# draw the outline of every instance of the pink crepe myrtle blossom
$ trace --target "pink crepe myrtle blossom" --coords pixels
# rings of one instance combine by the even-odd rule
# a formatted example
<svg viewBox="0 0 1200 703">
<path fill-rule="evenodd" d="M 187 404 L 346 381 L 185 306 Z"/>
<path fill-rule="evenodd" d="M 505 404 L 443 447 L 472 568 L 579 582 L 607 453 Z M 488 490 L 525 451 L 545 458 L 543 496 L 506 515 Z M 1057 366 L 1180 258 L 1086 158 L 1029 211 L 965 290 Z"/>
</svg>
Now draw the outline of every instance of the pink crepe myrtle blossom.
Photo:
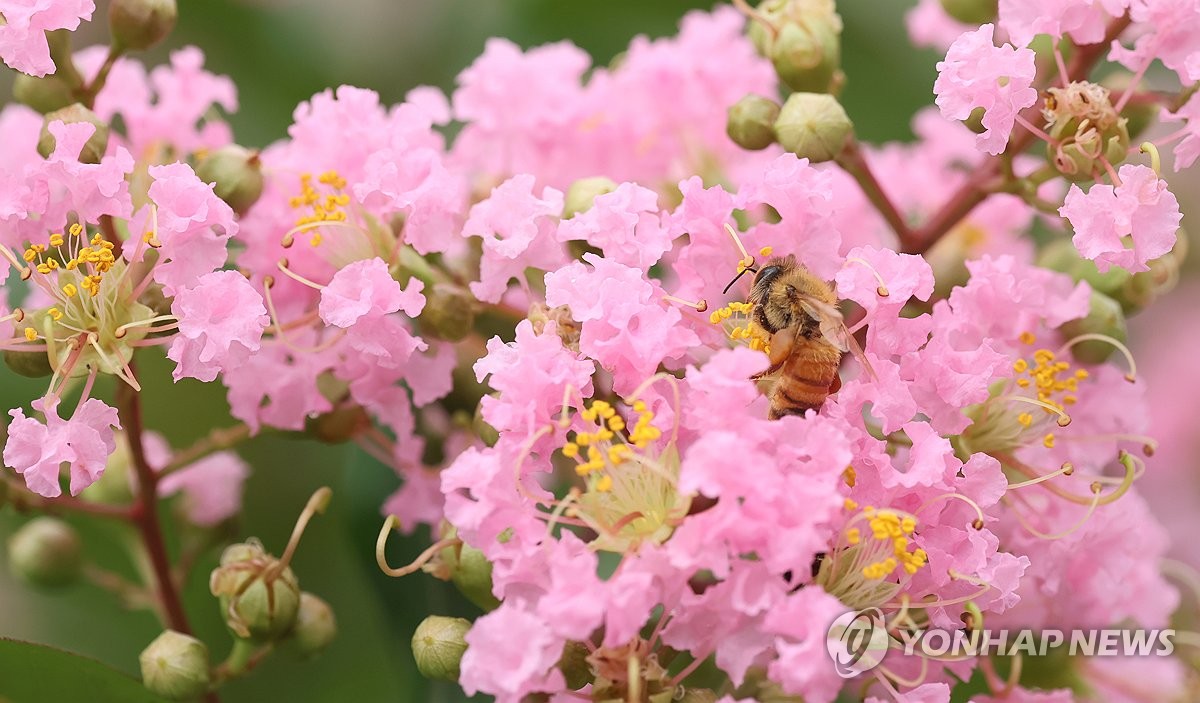
<svg viewBox="0 0 1200 703">
<path fill-rule="evenodd" d="M 983 108 L 985 112 L 982 121 L 985 131 L 977 136 L 977 147 L 991 154 L 999 154 L 1004 150 L 1019 113 L 1037 101 L 1037 91 L 1031 86 L 1036 73 L 1034 52 L 1027 48 L 1016 48 L 1007 44 L 997 47 L 993 42 L 994 24 L 985 24 L 975 31 L 964 33 L 951 45 L 944 60 L 937 64 L 939 75 L 934 86 L 937 104 L 946 119 L 966 120 L 975 108 Z"/>
<path fill-rule="evenodd" d="M 95 9 L 94 0 L 3 0 L 0 4 L 0 13 L 6 21 L 0 25 L 0 57 L 9 67 L 39 78 L 56 72 L 56 67 L 51 57 L 45 32 L 63 29 L 73 31 L 79 27 L 81 20 L 90 20 Z"/>
<path fill-rule="evenodd" d="M 1192 166 L 1200 155 L 1200 96 L 1193 94 L 1184 105 L 1174 112 L 1163 110 L 1159 118 L 1166 122 L 1186 120 L 1186 124 L 1181 129 L 1183 137 L 1174 148 L 1174 171 L 1179 172 Z"/>
<path fill-rule="evenodd" d="M 1001 0 L 998 7 L 999 15 L 999 26 L 1006 31 L 1016 46 L 1028 46 L 1036 34 L 1045 34 L 1056 40 L 1068 35 L 1077 45 L 1094 44 L 1104 40 L 1108 22 L 1124 14 L 1129 4 L 1128 0 L 1054 0 L 1050 2 L 1035 0 Z"/>
<path fill-rule="evenodd" d="M 1147 263 L 1169 252 L 1175 244 L 1179 224 L 1182 217 L 1177 200 L 1155 171 L 1144 165 L 1126 164 L 1118 170 L 1119 184 L 1115 187 L 1102 184 L 1093 185 L 1086 193 L 1073 184 L 1059 213 L 1070 222 L 1075 232 L 1072 241 L 1083 256 L 1094 261 L 1102 273 L 1114 265 L 1134 273 L 1149 270 Z"/>
<path fill-rule="evenodd" d="M 1110 58 L 1133 71 L 1142 72 L 1155 59 L 1159 60 L 1169 69 L 1177 73 L 1181 82 L 1186 84 L 1200 79 L 1200 42 L 1196 39 L 1200 31 L 1200 4 L 1193 0 L 1129 0 L 1129 14 L 1135 25 L 1143 27 L 1145 31 L 1138 36 L 1131 47 L 1126 47 L 1118 41 L 1113 42 Z"/>
<path fill-rule="evenodd" d="M 121 428 L 116 409 L 97 399 L 86 399 L 67 420 L 59 416 L 57 399 L 48 400 L 38 399 L 33 402 L 33 409 L 45 414 L 45 423 L 26 416 L 21 408 L 10 409 L 11 420 L 3 455 L 4 462 L 22 475 L 29 490 L 48 499 L 61 495 L 59 477 L 62 464 L 69 464 L 70 493 L 75 496 L 97 480 L 104 471 L 107 459 L 115 448 L 114 428 Z"/>
<path fill-rule="evenodd" d="M 157 484 L 160 496 L 182 495 L 184 509 L 191 523 L 201 526 L 213 526 L 241 512 L 243 484 L 250 473 L 250 468 L 236 453 L 225 451 L 215 453 L 166 476 Z"/>
<path fill-rule="evenodd" d="M 186 376 L 206 381 L 214 380 L 218 372 L 229 370 L 242 364 L 259 350 L 263 332 L 270 322 L 261 297 L 240 273 L 229 271 L 217 271 L 200 276 L 195 285 L 178 291 L 172 304 L 172 310 L 179 322 L 178 333 L 167 352 L 168 357 L 178 364 L 172 375 L 177 380 Z"/>
</svg>

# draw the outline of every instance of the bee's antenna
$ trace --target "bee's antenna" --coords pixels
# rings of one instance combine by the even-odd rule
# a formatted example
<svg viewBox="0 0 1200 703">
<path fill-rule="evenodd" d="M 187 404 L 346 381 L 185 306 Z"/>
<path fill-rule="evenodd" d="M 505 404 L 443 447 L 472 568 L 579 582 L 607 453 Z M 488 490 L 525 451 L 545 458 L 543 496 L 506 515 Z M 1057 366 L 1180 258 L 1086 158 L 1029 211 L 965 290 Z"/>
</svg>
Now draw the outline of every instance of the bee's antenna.
<svg viewBox="0 0 1200 703">
<path fill-rule="evenodd" d="M 748 266 L 741 270 L 725 288 L 721 294 L 724 295 L 728 293 L 728 292 L 747 271 L 757 274 L 758 270 L 750 266 Z"/>
</svg>

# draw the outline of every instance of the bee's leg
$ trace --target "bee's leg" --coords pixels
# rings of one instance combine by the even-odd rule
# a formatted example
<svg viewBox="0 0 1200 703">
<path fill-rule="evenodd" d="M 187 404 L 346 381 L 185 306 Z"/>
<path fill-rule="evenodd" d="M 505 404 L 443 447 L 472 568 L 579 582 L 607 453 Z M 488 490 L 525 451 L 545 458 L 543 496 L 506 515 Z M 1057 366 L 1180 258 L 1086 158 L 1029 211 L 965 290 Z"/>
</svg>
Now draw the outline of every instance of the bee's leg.
<svg viewBox="0 0 1200 703">
<path fill-rule="evenodd" d="M 770 365 L 767 369 L 752 376 L 751 380 L 760 380 L 778 371 L 791 354 L 796 334 L 796 327 L 789 327 L 775 333 L 771 338 L 769 359 Z"/>
</svg>

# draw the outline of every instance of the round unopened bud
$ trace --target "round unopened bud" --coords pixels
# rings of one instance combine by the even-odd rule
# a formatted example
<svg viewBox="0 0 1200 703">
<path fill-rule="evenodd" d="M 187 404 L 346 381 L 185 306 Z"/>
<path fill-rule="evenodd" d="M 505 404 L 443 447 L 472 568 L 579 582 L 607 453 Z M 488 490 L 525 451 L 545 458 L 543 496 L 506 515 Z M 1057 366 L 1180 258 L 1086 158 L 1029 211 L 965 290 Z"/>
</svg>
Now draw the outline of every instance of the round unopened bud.
<svg viewBox="0 0 1200 703">
<path fill-rule="evenodd" d="M 458 551 L 456 564 L 450 579 L 465 597 L 484 611 L 492 611 L 501 604 L 492 591 L 492 575 L 493 567 L 481 550 L 463 543 Z"/>
<path fill-rule="evenodd" d="M 49 376 L 54 372 L 50 364 L 48 355 L 43 351 L 23 351 L 12 349 L 6 349 L 3 353 L 4 362 L 11 371 L 28 378 L 41 378 Z M 18 326 L 15 330 L 19 335 L 23 332 L 24 327 Z"/>
<path fill-rule="evenodd" d="M 771 61 L 780 79 L 792 90 L 802 92 L 829 92 L 838 89 L 842 81 L 840 66 L 840 37 L 842 22 L 831 0 L 768 0 L 759 5 L 758 13 L 772 28 L 768 28 L 759 22 L 751 22 L 749 34 L 759 53 Z"/>
<path fill-rule="evenodd" d="M 591 208 L 596 197 L 613 192 L 619 185 L 611 179 L 601 176 L 578 179 L 570 184 L 566 192 L 564 200 L 564 207 L 562 219 L 568 219 Z"/>
<path fill-rule="evenodd" d="M 749 150 L 762 150 L 775 142 L 774 124 L 779 115 L 781 108 L 775 101 L 758 95 L 748 94 L 729 108 L 726 129 L 728 136 L 738 145 Z"/>
<path fill-rule="evenodd" d="M 459 677 L 461 659 L 467 647 L 465 636 L 472 624 L 467 619 L 442 616 L 429 616 L 421 622 L 414 633 L 411 644 L 413 655 L 420 673 L 428 678 L 457 682 Z"/>
<path fill-rule="evenodd" d="M 1084 317 L 1064 323 L 1059 329 L 1065 337 L 1070 338 L 1085 334 L 1102 334 L 1124 343 L 1127 338 L 1127 331 L 1125 317 L 1120 304 L 1108 296 L 1093 290 L 1091 295 L 1088 315 Z M 1071 349 L 1073 356 L 1081 362 L 1091 364 L 1102 364 L 1114 351 L 1113 344 L 1095 339 L 1074 344 Z"/>
<path fill-rule="evenodd" d="M 994 20 L 998 12 L 998 0 L 941 0 L 941 5 L 948 15 L 962 23 L 977 25 L 983 24 Z"/>
<path fill-rule="evenodd" d="M 588 661 L 589 651 L 585 645 L 579 642 L 568 641 L 564 646 L 563 651 L 557 666 L 564 676 L 568 690 L 577 690 L 593 682 L 594 676 L 591 667 Z"/>
<path fill-rule="evenodd" d="M 1086 281 L 1093 290 L 1112 296 L 1130 280 L 1131 274 L 1123 268 L 1112 267 L 1106 272 L 1101 273 L 1093 262 L 1080 256 L 1074 244 L 1068 239 L 1060 239 L 1048 244 L 1038 256 L 1038 266 L 1067 274 L 1076 281 Z"/>
<path fill-rule="evenodd" d="M 82 543 L 75 529 L 61 520 L 49 517 L 39 517 L 30 521 L 10 536 L 7 543 L 9 566 L 13 573 L 29 584 L 42 587 L 59 587 L 71 584 L 77 580 L 82 570 Z"/>
<path fill-rule="evenodd" d="M 207 691 L 210 683 L 209 654 L 206 645 L 196 638 L 171 630 L 165 630 L 138 656 L 144 685 L 154 694 L 173 701 L 186 701 L 198 698 Z"/>
<path fill-rule="evenodd" d="M 788 151 L 814 163 L 832 160 L 841 153 L 853 132 L 853 125 L 841 104 L 831 95 L 820 93 L 793 93 L 786 101 L 775 123 L 775 131 L 778 143 Z"/>
<path fill-rule="evenodd" d="M 330 444 L 339 444 L 353 439 L 370 427 L 370 419 L 367 413 L 361 406 L 355 405 L 340 406 L 331 411 L 305 420 L 305 429 L 307 433 L 322 442 Z"/>
<path fill-rule="evenodd" d="M 319 654 L 329 646 L 337 636 L 337 627 L 333 609 L 322 599 L 305 591 L 300 596 L 299 610 L 291 635 L 294 648 L 303 658 L 310 658 Z"/>
<path fill-rule="evenodd" d="M 113 44 L 118 50 L 144 50 L 157 44 L 170 34 L 176 23 L 178 16 L 176 0 L 111 0 L 109 12 L 109 21 Z"/>
<path fill-rule="evenodd" d="M 79 162 L 96 165 L 103 158 L 108 143 L 109 127 L 93 112 L 78 102 L 63 108 L 46 114 L 37 146 L 39 154 L 48 159 L 56 147 L 56 139 L 49 129 L 49 125 L 57 120 L 67 124 L 88 123 L 95 127 L 95 131 L 84 145 L 78 157 Z"/>
<path fill-rule="evenodd" d="M 239 215 L 245 214 L 261 197 L 264 186 L 264 179 L 259 153 L 235 144 L 231 144 L 207 153 L 196 164 L 196 174 L 203 181 L 213 184 L 215 194 L 229 205 Z"/>
<path fill-rule="evenodd" d="M 262 641 L 274 640 L 288 633 L 296 622 L 300 598 L 298 581 L 290 567 L 280 565 L 279 560 L 264 551 L 255 540 L 229 546 L 222 555 L 220 566 L 210 575 L 210 590 L 214 596 L 218 596 L 222 613 L 230 630 L 239 637 Z"/>
<path fill-rule="evenodd" d="M 454 342 L 462 340 L 472 331 L 475 320 L 477 301 L 468 290 L 452 283 L 438 282 L 426 294 L 427 302 L 418 320 L 422 333 L 445 341 Z"/>
<path fill-rule="evenodd" d="M 75 102 L 74 88 L 60 73 L 38 78 L 17 71 L 13 83 L 13 96 L 15 100 L 43 114 L 66 107 Z"/>
</svg>

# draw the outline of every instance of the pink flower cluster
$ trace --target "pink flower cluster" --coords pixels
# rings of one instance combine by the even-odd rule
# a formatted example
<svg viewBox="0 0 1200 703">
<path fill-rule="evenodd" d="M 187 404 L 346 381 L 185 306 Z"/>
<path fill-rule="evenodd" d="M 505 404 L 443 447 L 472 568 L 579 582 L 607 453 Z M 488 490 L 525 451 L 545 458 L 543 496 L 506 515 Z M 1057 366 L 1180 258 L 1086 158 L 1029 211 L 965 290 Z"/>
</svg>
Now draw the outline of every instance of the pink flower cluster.
<svg viewBox="0 0 1200 703">
<path fill-rule="evenodd" d="M 408 532 L 427 524 L 487 557 L 497 607 L 477 618 L 466 637 L 460 685 L 503 701 L 677 690 L 708 660 L 740 688 L 759 686 L 813 703 L 834 702 L 845 687 L 827 654 L 828 626 L 843 612 L 879 608 L 893 626 L 960 628 L 964 614 L 1024 628 L 1165 626 L 1180 599 L 1159 569 L 1169 535 L 1136 487 L 1150 451 L 1147 391 L 1122 340 L 1089 327 L 1103 281 L 1045 263 L 1026 234 L 1036 223 L 1073 248 L 1071 263 L 1139 275 L 1166 267 L 1182 216 L 1157 164 L 1110 163 L 1108 150 L 1089 152 L 1096 169 L 1064 186 L 1054 162 L 1023 153 L 1052 113 L 1030 42 L 1037 34 L 1095 44 L 1125 12 L 1140 31 L 1131 48 L 1114 41 L 1110 57 L 1138 72 L 1155 57 L 1189 83 L 1200 77 L 1200 8 L 1182 0 L 1000 1 L 997 23 L 966 27 L 924 1 L 910 22 L 925 41 L 948 47 L 934 90 L 937 104 L 914 118 L 915 142 L 855 147 L 874 185 L 833 162 L 818 164 L 776 147 L 748 153 L 727 138 L 725 109 L 747 93 L 778 94 L 772 63 L 757 55 L 734 8 L 687 15 L 676 38 L 635 40 L 615 67 L 597 67 L 576 47 L 562 43 L 527 50 L 493 40 L 448 94 L 422 86 L 390 108 L 374 92 L 342 85 L 297 106 L 288 135 L 246 161 L 265 181 L 253 207 L 235 210 L 202 175 L 205 158 L 233 142 L 213 108 L 237 109 L 232 82 L 204 71 L 200 50 L 184 48 L 151 72 L 132 59 L 117 59 L 93 104 L 99 119 L 123 118 L 95 164 L 79 161 L 95 126 L 52 119 L 53 153 L 37 155 L 42 119 L 20 105 L 0 110 L 0 279 L 18 307 L 0 309 L 0 349 L 48 363 L 50 382 L 32 417 L 15 407 L 2 458 L 37 496 L 76 495 L 99 478 L 117 447 L 124 415 L 91 394 L 100 373 L 140 390 L 134 355 L 162 345 L 174 376 L 224 385 L 231 414 L 249 428 L 309 432 L 327 441 L 352 441 L 396 471 L 403 485 L 383 505 Z M 209 526 L 236 514 L 248 466 L 228 452 L 175 468 L 160 437 L 151 458 L 163 496 L 182 492 L 190 521 Z M 986 663 L 892 653 L 884 668 L 851 684 L 869 699 L 948 703 L 955 684 Z M 24 12 L 0 0 L 0 57 L 30 74 L 52 70 L 42 30 L 74 26 L 93 11 L 89 1 Z M 781 373 L 815 385 L 777 355 L 790 344 L 863 350 L 829 367 L 837 380 L 809 410 L 769 419 Z M 762 290 L 790 259 L 806 277 L 781 283 L 789 325 L 767 329 Z M 1194 96 L 1171 119 L 1186 120 L 1176 152 L 1182 166 L 1200 153 Z M 799 306 L 808 280 L 830 282 L 844 314 Z M 559 662 L 571 647 L 585 650 L 590 682 L 572 685 Z M 1076 701 L 1071 691 L 1034 692 L 1009 685 L 994 700 Z M 948 209 L 956 213 L 936 244 L 913 239 Z M 98 75 L 102 49 L 77 55 L 83 74 Z M 454 386 L 460 365 L 475 372 L 477 396 Z M 961 212 L 946 193 L 978 194 Z M 1093 138 L 1083 126 L 1051 146 Z M 977 115 L 978 135 L 959 123 Z"/>
</svg>

